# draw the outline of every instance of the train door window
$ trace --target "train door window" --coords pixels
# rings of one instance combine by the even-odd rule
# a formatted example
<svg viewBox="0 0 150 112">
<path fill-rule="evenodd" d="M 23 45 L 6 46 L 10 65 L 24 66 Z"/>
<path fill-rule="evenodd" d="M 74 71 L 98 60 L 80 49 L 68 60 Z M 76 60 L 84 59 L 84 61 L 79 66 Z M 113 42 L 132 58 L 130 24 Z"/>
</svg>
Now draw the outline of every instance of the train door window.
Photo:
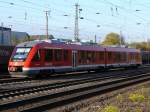
<svg viewBox="0 0 150 112">
<path fill-rule="evenodd" d="M 92 62 L 95 62 L 96 56 L 96 52 L 92 52 Z"/>
<path fill-rule="evenodd" d="M 32 60 L 33 61 L 40 61 L 41 55 L 40 54 L 41 50 L 37 50 L 37 51 L 34 56 Z"/>
<path fill-rule="evenodd" d="M 99 60 L 102 61 L 104 60 L 104 52 L 99 52 Z"/>
<path fill-rule="evenodd" d="M 54 50 L 55 61 L 62 61 L 62 50 L 58 49 Z"/>
<path fill-rule="evenodd" d="M 45 49 L 45 61 L 52 61 L 53 59 L 53 50 L 51 49 Z"/>
<path fill-rule="evenodd" d="M 67 61 L 68 59 L 68 50 L 64 50 L 64 61 Z"/>
</svg>

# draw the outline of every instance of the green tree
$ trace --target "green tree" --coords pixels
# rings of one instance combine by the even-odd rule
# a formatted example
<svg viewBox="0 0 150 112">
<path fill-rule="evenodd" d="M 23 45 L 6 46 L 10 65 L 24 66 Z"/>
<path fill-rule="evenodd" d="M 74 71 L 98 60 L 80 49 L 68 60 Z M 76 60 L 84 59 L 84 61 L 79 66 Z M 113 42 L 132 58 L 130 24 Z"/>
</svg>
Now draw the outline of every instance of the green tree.
<svg viewBox="0 0 150 112">
<path fill-rule="evenodd" d="M 116 45 L 125 44 L 123 37 L 122 38 L 119 34 L 115 33 L 112 32 L 112 33 L 107 34 L 104 41 L 103 41 L 101 45 L 107 46 L 112 45 Z"/>
</svg>

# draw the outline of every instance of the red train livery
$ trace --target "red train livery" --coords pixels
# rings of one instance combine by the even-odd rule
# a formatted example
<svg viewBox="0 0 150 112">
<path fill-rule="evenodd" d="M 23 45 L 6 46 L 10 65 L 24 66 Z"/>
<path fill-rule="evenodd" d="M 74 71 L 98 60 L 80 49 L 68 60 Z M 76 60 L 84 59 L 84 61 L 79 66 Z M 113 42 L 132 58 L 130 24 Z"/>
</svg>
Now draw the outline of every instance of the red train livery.
<svg viewBox="0 0 150 112">
<path fill-rule="evenodd" d="M 135 49 L 131 48 L 108 47 L 104 47 L 96 45 L 87 45 L 67 44 L 53 43 L 49 41 L 44 40 L 42 41 L 33 41 L 27 42 L 17 45 L 13 52 L 11 57 L 9 63 L 8 69 L 12 77 L 35 77 L 40 74 L 41 75 L 51 74 L 61 72 L 84 71 L 83 70 L 91 71 L 89 70 L 95 70 L 107 68 L 124 67 L 136 67 L 140 65 L 141 65 L 141 55 L 140 50 Z"/>
</svg>

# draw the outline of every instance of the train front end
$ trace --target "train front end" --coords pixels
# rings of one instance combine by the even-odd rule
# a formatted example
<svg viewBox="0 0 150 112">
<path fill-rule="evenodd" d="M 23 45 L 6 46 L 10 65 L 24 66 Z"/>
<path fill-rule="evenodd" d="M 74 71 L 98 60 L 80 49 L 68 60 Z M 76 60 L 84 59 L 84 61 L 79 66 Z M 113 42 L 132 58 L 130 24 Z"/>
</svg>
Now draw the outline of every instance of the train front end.
<svg viewBox="0 0 150 112">
<path fill-rule="evenodd" d="M 10 57 L 9 63 L 8 70 L 12 78 L 13 77 L 29 77 L 25 74 L 27 74 L 23 69 L 25 65 L 27 62 L 28 61 L 26 61 L 31 50 L 31 47 L 19 47 L 17 46 L 13 51 L 11 58 Z"/>
</svg>

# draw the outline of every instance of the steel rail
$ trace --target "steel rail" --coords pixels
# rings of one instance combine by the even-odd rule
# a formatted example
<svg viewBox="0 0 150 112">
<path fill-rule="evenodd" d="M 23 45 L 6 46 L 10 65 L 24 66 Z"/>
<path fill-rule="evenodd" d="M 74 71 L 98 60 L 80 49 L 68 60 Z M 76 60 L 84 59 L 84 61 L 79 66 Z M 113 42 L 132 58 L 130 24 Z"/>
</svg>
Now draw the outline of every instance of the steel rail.
<svg viewBox="0 0 150 112">
<path fill-rule="evenodd" d="M 76 94 L 82 92 L 82 91 L 86 91 L 87 92 L 87 88 L 88 88 L 88 90 L 91 89 L 99 89 L 96 87 L 102 88 L 100 89 L 104 88 L 103 89 L 107 87 L 108 86 L 115 84 L 124 83 L 125 80 L 127 82 L 132 81 L 130 82 L 134 81 L 135 83 L 135 80 L 140 80 L 142 79 L 138 79 L 138 78 L 142 78 L 143 81 L 143 77 L 144 77 L 144 81 L 145 80 L 150 78 L 149 74 L 144 74 L 142 75 L 134 76 L 121 79 L 116 79 L 115 81 L 111 81 L 105 82 L 104 83 L 93 86 L 86 87 L 86 88 L 82 88 L 74 89 L 69 91 L 53 94 L 52 94 L 40 97 L 33 98 L 25 100 L 18 101 L 5 104 L 0 105 L 0 111 L 1 109 L 3 110 L 12 108 L 25 105 L 30 103 L 34 103 L 40 101 L 49 99 L 51 100 L 58 97 L 60 98 L 63 97 L 63 99 L 66 95 L 70 94 L 69 95 L 76 93 Z M 55 99 L 54 101 L 56 101 Z M 38 108 L 40 108 L 39 106 Z"/>
</svg>

